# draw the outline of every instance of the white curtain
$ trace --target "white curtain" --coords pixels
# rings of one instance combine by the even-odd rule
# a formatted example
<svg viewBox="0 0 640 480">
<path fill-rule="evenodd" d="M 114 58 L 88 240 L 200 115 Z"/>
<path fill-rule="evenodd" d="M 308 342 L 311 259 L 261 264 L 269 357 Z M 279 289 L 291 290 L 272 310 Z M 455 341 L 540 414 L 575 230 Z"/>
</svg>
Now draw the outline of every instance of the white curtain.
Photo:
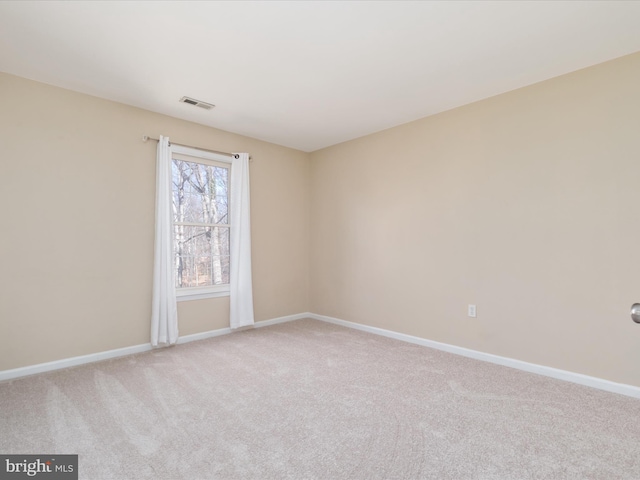
<svg viewBox="0 0 640 480">
<path fill-rule="evenodd" d="M 253 298 L 252 292 L 251 255 L 249 174 L 249 154 L 241 153 L 232 161 L 231 176 L 231 209 L 230 254 L 231 258 L 230 269 L 230 325 L 231 329 L 254 324 Z"/>
<path fill-rule="evenodd" d="M 160 136 L 157 149 L 156 180 L 155 243 L 152 304 L 151 333 L 151 345 L 156 346 L 163 344 L 168 345 L 175 344 L 178 339 L 178 331 L 177 308 L 175 288 L 175 274 L 173 264 L 173 253 L 172 210 L 171 200 L 172 196 L 171 179 L 171 149 L 168 137 Z"/>
</svg>

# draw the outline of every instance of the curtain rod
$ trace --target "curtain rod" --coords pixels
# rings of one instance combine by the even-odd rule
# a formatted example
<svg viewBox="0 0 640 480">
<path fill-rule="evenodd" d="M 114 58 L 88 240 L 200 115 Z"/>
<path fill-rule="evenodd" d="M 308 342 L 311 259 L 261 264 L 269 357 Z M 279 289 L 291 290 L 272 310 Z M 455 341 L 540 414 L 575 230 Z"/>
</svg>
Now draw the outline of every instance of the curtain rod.
<svg viewBox="0 0 640 480">
<path fill-rule="evenodd" d="M 197 147 L 192 147 L 187 145 L 179 144 L 174 142 L 170 142 L 170 146 L 172 144 L 189 148 L 197 148 L 197 149 L 217 154 L 219 154 L 232 157 L 237 159 L 239 156 L 238 154 L 216 151 L 214 150 Z M 145 135 L 141 138 L 143 142 L 147 142 L 148 140 L 152 140 L 158 142 L 159 142 L 159 139 L 151 137 Z"/>
</svg>

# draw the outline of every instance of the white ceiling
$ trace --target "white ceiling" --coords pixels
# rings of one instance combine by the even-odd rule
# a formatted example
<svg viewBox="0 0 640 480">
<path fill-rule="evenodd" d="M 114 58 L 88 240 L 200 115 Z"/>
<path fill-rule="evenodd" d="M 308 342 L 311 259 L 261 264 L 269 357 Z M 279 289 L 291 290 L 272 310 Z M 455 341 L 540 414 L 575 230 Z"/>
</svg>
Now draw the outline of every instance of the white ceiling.
<svg viewBox="0 0 640 480">
<path fill-rule="evenodd" d="M 196 2 L 114 1 L 58 2 L 0 1 L 0 71 L 101 97 L 305 151 L 316 150 L 640 50 L 640 1 L 426 1 L 406 2 L 400 1 Z M 185 95 L 218 105 L 209 112 L 177 101 Z"/>
</svg>

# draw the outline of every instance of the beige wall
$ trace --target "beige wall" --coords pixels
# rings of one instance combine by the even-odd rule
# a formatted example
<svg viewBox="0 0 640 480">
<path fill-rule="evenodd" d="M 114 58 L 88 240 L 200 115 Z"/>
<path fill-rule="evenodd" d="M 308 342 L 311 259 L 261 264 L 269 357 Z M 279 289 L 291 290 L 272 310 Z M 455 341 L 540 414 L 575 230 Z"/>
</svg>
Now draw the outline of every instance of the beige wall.
<svg viewBox="0 0 640 480">
<path fill-rule="evenodd" d="M 368 136 L 309 154 L 0 73 L 0 197 L 3 223 L 0 243 L 0 370 L 23 366 L 148 342 L 153 248 L 155 142 L 141 143 L 142 135 L 168 134 L 177 142 L 216 149 L 251 152 L 254 299 L 257 321 L 309 311 L 640 387 L 640 327 L 629 320 L 629 306 L 640 299 L 640 187 L 640 53 Z M 227 298 L 178 303 L 181 335 L 228 327 Z M 476 320 L 465 315 L 469 303 L 479 306 Z"/>
<path fill-rule="evenodd" d="M 640 326 L 631 322 L 628 310 L 640 297 L 640 53 L 312 153 L 311 243 L 311 311 L 348 320 L 525 361 L 640 386 Z M 466 316 L 468 304 L 477 304 L 478 318 Z"/>
<path fill-rule="evenodd" d="M 97 98 L 0 73 L 0 198 L 2 225 L 0 243 L 0 370 L 13 368 L 149 342 L 155 188 L 155 142 L 142 143 L 142 135 L 168 135 L 176 142 L 225 151 L 247 151 L 252 155 L 251 174 L 254 299 L 256 321 L 308 311 L 309 247 L 309 197 L 310 167 L 308 154 Z M 180 334 L 185 335 L 228 326 L 228 297 L 179 303 Z"/>
</svg>

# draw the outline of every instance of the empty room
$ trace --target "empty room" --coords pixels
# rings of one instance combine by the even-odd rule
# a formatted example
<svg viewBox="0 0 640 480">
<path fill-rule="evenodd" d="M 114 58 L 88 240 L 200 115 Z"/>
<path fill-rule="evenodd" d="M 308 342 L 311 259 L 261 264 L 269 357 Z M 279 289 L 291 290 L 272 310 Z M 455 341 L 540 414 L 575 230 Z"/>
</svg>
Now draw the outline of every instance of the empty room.
<svg viewBox="0 0 640 480">
<path fill-rule="evenodd" d="M 3 223 L 0 247 L 0 479 L 171 480 L 640 479 L 640 1 L 4 1 L 0 3 L 0 199 Z"/>
</svg>

